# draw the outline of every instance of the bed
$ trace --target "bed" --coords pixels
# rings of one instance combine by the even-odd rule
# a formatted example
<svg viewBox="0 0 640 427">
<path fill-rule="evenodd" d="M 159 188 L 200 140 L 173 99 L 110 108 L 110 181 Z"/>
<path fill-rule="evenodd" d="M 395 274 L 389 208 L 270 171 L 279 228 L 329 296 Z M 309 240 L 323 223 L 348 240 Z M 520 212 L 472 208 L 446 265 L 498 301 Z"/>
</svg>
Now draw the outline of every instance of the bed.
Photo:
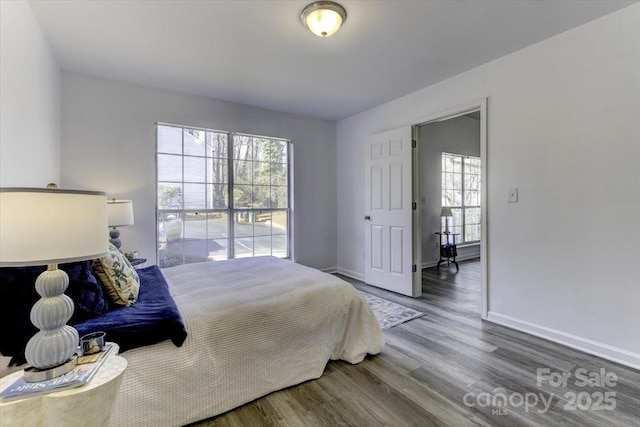
<svg viewBox="0 0 640 427">
<path fill-rule="evenodd" d="M 186 338 L 179 348 L 171 339 L 154 344 L 128 350 L 121 354 L 129 363 L 110 421 L 110 426 L 180 426 L 215 416 L 275 391 L 321 376 L 328 361 L 338 359 L 353 363 L 361 362 L 367 354 L 378 354 L 383 347 L 384 341 L 375 316 L 359 293 L 349 284 L 334 276 L 289 261 L 268 257 L 260 257 L 184 265 L 162 270 L 187 332 Z"/>
</svg>

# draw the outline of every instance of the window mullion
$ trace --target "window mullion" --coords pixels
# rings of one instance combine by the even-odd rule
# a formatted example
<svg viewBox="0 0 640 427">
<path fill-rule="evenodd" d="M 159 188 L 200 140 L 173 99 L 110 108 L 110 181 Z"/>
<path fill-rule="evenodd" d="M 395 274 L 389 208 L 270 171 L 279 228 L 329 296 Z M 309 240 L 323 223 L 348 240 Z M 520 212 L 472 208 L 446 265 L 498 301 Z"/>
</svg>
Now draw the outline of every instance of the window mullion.
<svg viewBox="0 0 640 427">
<path fill-rule="evenodd" d="M 462 208 L 461 212 L 462 234 L 461 232 L 462 237 L 461 241 L 466 243 L 466 222 L 465 218 L 466 216 L 465 212 L 466 208 L 465 200 L 466 192 L 465 184 L 466 172 L 466 158 L 463 156 L 461 156 L 462 174 L 462 185 L 461 204 Z"/>
<path fill-rule="evenodd" d="M 205 210 L 203 214 L 205 218 L 205 233 L 204 237 L 205 243 L 205 249 L 207 256 L 207 260 L 209 260 L 210 251 L 209 250 L 209 208 L 209 187 L 209 174 L 211 167 L 209 163 L 207 137 L 208 139 L 208 132 L 205 131 L 204 136 L 204 152 L 205 174 L 204 180 L 205 197 L 204 202 Z"/>
<path fill-rule="evenodd" d="M 182 194 L 181 206 L 183 214 L 182 215 L 183 220 L 182 225 L 183 238 L 185 234 L 184 232 L 186 227 L 187 218 L 184 213 L 185 207 L 185 140 L 184 135 L 185 131 L 184 128 L 181 128 L 182 154 L 181 152 L 182 170 L 182 176 L 181 180 Z M 184 239 L 181 239 L 181 252 L 182 264 L 186 263 L 185 262 L 185 244 Z"/>
<path fill-rule="evenodd" d="M 253 209 L 253 220 L 251 224 L 251 242 L 252 256 L 255 256 L 255 225 L 256 213 L 254 201 L 255 201 L 255 190 L 256 192 L 254 171 L 255 163 L 254 161 L 255 157 L 255 137 L 251 137 L 251 145 L 249 146 L 250 160 L 249 162 L 251 170 L 250 171 L 251 195 L 251 199 L 250 204 Z"/>
<path fill-rule="evenodd" d="M 229 260 L 235 258 L 235 241 L 234 218 L 235 214 L 234 201 L 234 184 L 233 169 L 234 165 L 233 160 L 233 155 L 234 133 L 227 133 L 227 158 L 228 180 L 228 225 L 227 223 L 228 231 L 228 245 L 227 256 Z"/>
</svg>

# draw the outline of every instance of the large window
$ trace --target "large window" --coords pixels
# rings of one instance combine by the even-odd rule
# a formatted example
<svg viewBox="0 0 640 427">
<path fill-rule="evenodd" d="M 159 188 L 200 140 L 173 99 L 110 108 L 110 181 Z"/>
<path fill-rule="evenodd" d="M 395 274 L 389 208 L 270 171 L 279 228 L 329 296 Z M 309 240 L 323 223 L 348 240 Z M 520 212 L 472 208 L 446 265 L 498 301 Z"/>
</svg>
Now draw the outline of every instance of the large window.
<svg viewBox="0 0 640 427">
<path fill-rule="evenodd" d="M 462 243 L 478 242 L 481 238 L 480 216 L 481 212 L 481 163 L 480 158 L 448 153 L 442 153 L 442 206 L 447 206 L 451 208 L 453 215 L 453 220 L 449 225 L 450 231 L 459 235 L 456 241 Z M 445 228 L 445 218 L 442 218 L 442 228 Z"/>
<path fill-rule="evenodd" d="M 157 124 L 157 217 L 159 266 L 164 267 L 193 262 L 265 255 L 289 258 L 289 188 L 289 141 L 280 139 L 210 130 Z"/>
</svg>

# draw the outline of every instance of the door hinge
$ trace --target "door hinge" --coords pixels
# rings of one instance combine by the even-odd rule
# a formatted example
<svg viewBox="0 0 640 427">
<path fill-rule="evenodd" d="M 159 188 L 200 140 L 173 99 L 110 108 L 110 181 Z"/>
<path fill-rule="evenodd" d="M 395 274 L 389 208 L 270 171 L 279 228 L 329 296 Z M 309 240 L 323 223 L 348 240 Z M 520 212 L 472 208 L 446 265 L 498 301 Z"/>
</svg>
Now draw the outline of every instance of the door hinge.
<svg viewBox="0 0 640 427">
<path fill-rule="evenodd" d="M 412 210 L 417 210 L 417 204 L 416 202 L 412 202 Z"/>
<path fill-rule="evenodd" d="M 417 146 L 417 142 L 414 138 L 412 141 L 412 148 L 416 148 Z"/>
<path fill-rule="evenodd" d="M 414 264 L 412 266 L 412 272 L 415 272 L 413 273 L 417 272 L 417 266 L 418 265 Z"/>
</svg>

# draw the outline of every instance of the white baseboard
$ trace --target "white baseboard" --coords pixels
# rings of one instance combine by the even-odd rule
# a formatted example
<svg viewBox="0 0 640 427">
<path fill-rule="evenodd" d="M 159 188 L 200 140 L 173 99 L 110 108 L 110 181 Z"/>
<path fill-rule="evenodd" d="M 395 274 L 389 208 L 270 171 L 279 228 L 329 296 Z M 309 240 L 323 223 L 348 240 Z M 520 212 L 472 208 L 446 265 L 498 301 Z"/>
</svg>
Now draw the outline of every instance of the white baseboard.
<svg viewBox="0 0 640 427">
<path fill-rule="evenodd" d="M 640 369 L 640 354 L 635 353 L 605 344 L 542 326 L 490 311 L 487 318 L 488 321 L 558 343 L 620 364 L 628 366 L 635 369 Z"/>
<path fill-rule="evenodd" d="M 478 254 L 471 254 L 471 255 L 456 257 L 456 261 L 458 262 L 467 260 L 472 259 L 478 258 L 481 256 Z M 438 260 L 432 260 L 434 261 L 429 261 L 423 262 L 421 268 L 423 269 L 427 268 L 436 267 L 438 263 Z"/>
<path fill-rule="evenodd" d="M 335 272 L 363 282 L 365 281 L 365 277 L 363 274 L 354 272 L 340 267 L 337 267 L 336 271 Z"/>
<path fill-rule="evenodd" d="M 433 261 L 431 261 L 423 262 L 421 266 L 422 269 L 434 267 L 437 265 L 437 260 Z"/>
<path fill-rule="evenodd" d="M 331 274 L 336 273 L 338 270 L 336 266 L 332 266 L 334 267 L 328 267 L 320 269 L 320 271 Z"/>
</svg>

